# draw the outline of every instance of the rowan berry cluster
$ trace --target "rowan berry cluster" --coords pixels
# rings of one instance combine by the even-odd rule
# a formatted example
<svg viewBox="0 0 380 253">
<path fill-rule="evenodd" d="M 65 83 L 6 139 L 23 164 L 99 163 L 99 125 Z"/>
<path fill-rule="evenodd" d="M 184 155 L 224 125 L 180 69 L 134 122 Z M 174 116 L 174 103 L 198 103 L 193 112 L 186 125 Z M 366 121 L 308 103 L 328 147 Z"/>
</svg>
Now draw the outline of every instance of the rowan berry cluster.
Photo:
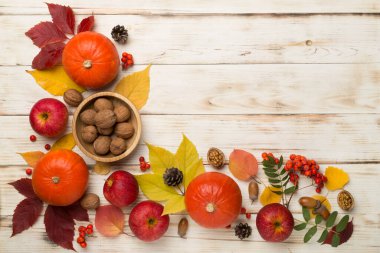
<svg viewBox="0 0 380 253">
<path fill-rule="evenodd" d="M 89 236 L 93 234 L 93 226 L 94 225 L 90 224 L 86 226 L 88 227 L 80 226 L 78 229 L 79 235 L 77 239 L 77 243 L 83 248 L 86 248 L 87 246 L 86 240 L 86 236 Z"/>
<path fill-rule="evenodd" d="M 146 170 L 150 169 L 150 164 L 147 162 L 146 162 L 144 157 L 142 156 L 139 158 L 140 166 L 141 171 L 145 172 Z"/>
</svg>

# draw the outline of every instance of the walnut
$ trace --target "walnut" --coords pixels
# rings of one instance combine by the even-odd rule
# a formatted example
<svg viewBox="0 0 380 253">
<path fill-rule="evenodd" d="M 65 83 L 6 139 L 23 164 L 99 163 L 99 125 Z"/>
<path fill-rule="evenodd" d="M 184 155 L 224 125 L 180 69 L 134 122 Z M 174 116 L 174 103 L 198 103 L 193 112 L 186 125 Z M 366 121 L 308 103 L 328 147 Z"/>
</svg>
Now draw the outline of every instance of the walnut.
<svg viewBox="0 0 380 253">
<path fill-rule="evenodd" d="M 80 120 L 84 123 L 88 125 L 94 125 L 95 123 L 95 119 L 96 111 L 92 109 L 88 109 L 84 111 L 80 114 Z"/>
<path fill-rule="evenodd" d="M 118 137 L 114 137 L 111 142 L 110 146 L 110 150 L 112 154 L 117 155 L 119 155 L 126 151 L 127 147 L 126 142 L 124 139 Z"/>
<path fill-rule="evenodd" d="M 63 98 L 66 103 L 71 106 L 76 107 L 82 102 L 83 98 L 82 94 L 78 91 L 74 89 L 69 89 L 64 92 Z"/>
<path fill-rule="evenodd" d="M 100 203 L 100 201 L 99 196 L 93 193 L 87 193 L 82 199 L 80 203 L 83 208 L 88 210 L 91 209 L 95 209 L 99 207 Z"/>
<path fill-rule="evenodd" d="M 116 117 L 113 111 L 108 109 L 106 109 L 98 112 L 95 117 L 95 123 L 97 127 L 105 129 L 108 128 L 112 127 L 115 123 L 116 121 Z"/>
<path fill-rule="evenodd" d="M 96 153 L 96 154 L 100 155 L 104 155 L 108 153 L 110 148 L 111 138 L 108 136 L 100 136 L 94 141 L 93 145 L 94 149 Z"/>
<path fill-rule="evenodd" d="M 104 135 L 111 135 L 114 129 L 113 127 L 107 128 L 100 128 L 98 127 L 97 129 L 99 133 L 99 134 Z"/>
<path fill-rule="evenodd" d="M 111 101 L 105 98 L 98 98 L 94 103 L 94 109 L 99 112 L 100 111 L 108 109 L 109 110 L 113 110 L 114 108 L 114 107 Z"/>
<path fill-rule="evenodd" d="M 135 131 L 133 126 L 131 123 L 123 122 L 124 123 L 120 123 L 116 124 L 114 131 L 116 135 L 117 136 L 124 139 L 127 139 L 133 136 L 134 132 Z"/>
<path fill-rule="evenodd" d="M 86 143 L 93 143 L 96 138 L 97 138 L 98 134 L 97 130 L 95 126 L 90 125 L 83 128 L 81 132 L 82 138 Z"/>
<path fill-rule="evenodd" d="M 130 111 L 127 106 L 123 105 L 120 104 L 120 105 L 115 106 L 114 112 L 116 116 L 116 122 L 122 122 L 127 121 L 130 117 L 131 114 Z"/>
</svg>

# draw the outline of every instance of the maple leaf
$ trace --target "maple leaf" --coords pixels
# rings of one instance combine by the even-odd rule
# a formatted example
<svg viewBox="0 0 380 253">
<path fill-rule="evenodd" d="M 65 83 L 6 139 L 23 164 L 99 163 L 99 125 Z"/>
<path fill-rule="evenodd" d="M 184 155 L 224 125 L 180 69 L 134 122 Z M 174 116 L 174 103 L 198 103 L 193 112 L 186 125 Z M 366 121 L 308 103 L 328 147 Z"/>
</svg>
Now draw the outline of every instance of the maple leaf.
<svg viewBox="0 0 380 253">
<path fill-rule="evenodd" d="M 348 241 L 353 233 L 353 220 L 349 221 L 351 222 L 348 222 L 344 230 L 337 234 L 339 237 L 339 243 L 338 245 L 334 245 L 336 246 L 340 245 Z M 329 232 L 325 240 L 322 244 L 328 244 L 332 245 L 333 241 L 333 238 L 336 233 L 336 227 L 338 226 L 334 226 Z"/>
<path fill-rule="evenodd" d="M 23 178 L 16 181 L 9 183 L 9 185 L 11 185 L 21 194 L 28 198 L 38 198 L 34 192 L 32 185 L 32 180 L 28 178 Z"/>
<path fill-rule="evenodd" d="M 62 53 L 65 46 L 65 44 L 61 42 L 57 42 L 59 43 L 49 44 L 43 47 L 38 54 L 33 60 L 32 64 L 32 68 L 40 70 L 50 68 L 60 63 L 61 63 L 62 57 Z"/>
<path fill-rule="evenodd" d="M 91 31 L 93 29 L 94 23 L 94 17 L 93 15 L 83 19 L 78 26 L 77 31 L 77 33 L 88 31 Z"/>
<path fill-rule="evenodd" d="M 75 17 L 72 9 L 68 6 L 64 6 L 56 4 L 46 3 L 48 7 L 50 13 L 52 17 L 53 23 L 63 32 L 69 34 L 74 34 L 75 21 Z"/>
<path fill-rule="evenodd" d="M 54 23 L 50 22 L 41 22 L 33 27 L 28 31 L 24 34 L 27 36 L 32 40 L 35 45 L 41 48 L 49 44 L 66 41 L 67 37 L 66 36 Z"/>
<path fill-rule="evenodd" d="M 19 203 L 14 211 L 13 217 L 12 220 L 13 224 L 13 228 L 12 237 L 17 234 L 20 233 L 29 228 L 36 222 L 43 208 L 43 202 L 39 199 L 35 197 L 33 198 L 27 198 L 23 200 Z"/>
</svg>

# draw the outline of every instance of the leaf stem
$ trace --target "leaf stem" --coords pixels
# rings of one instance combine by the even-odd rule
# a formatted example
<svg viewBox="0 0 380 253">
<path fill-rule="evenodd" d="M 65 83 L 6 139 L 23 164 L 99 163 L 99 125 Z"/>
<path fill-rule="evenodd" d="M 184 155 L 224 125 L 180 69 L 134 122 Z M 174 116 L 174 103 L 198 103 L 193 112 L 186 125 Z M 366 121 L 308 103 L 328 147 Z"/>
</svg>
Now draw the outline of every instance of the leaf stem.
<svg viewBox="0 0 380 253">
<path fill-rule="evenodd" d="M 178 185 L 177 184 L 177 189 L 182 193 L 180 194 L 184 196 L 185 195 L 180 186 Z"/>
<path fill-rule="evenodd" d="M 330 232 L 331 231 L 336 234 L 340 235 L 342 233 L 337 232 L 333 230 L 331 229 L 333 228 L 329 228 L 325 226 L 322 226 L 318 224 L 312 224 L 308 222 L 304 221 L 294 218 L 294 220 L 299 222 L 302 223 L 306 223 L 308 225 L 312 226 L 316 226 L 322 229 L 326 229 Z"/>
</svg>

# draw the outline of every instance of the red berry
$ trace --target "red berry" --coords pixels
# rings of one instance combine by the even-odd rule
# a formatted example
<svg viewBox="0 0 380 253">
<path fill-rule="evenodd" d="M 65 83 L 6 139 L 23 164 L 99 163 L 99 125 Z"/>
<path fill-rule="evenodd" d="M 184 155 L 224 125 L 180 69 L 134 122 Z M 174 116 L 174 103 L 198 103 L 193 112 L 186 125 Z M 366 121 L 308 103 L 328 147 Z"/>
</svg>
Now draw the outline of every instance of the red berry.
<svg viewBox="0 0 380 253">
<path fill-rule="evenodd" d="M 319 184 L 318 183 L 318 187 L 322 189 L 324 187 L 324 183 L 323 182 Z"/>
<path fill-rule="evenodd" d="M 267 156 L 267 153 L 263 152 L 265 153 L 261 153 L 263 154 L 261 155 L 263 159 L 267 158 L 268 154 Z"/>
<path fill-rule="evenodd" d="M 317 187 L 316 190 L 317 193 L 320 193 L 321 192 L 321 188 Z"/>
<path fill-rule="evenodd" d="M 93 229 L 91 228 L 87 228 L 86 230 L 86 234 L 89 235 L 93 234 Z"/>
<path fill-rule="evenodd" d="M 311 164 L 314 165 L 316 165 L 316 162 L 313 160 L 311 160 Z"/>
<path fill-rule="evenodd" d="M 126 63 L 128 61 L 127 58 L 123 58 L 125 57 L 121 58 L 121 62 Z"/>
<path fill-rule="evenodd" d="M 35 142 L 37 139 L 38 138 L 34 135 L 30 135 L 30 140 L 31 142 Z"/>
<path fill-rule="evenodd" d="M 273 159 L 274 157 L 273 153 L 268 153 L 268 156 L 271 156 Z"/>
<path fill-rule="evenodd" d="M 132 60 L 133 56 L 130 54 L 128 54 L 127 57 L 128 60 Z"/>
<path fill-rule="evenodd" d="M 305 170 L 309 170 L 309 165 L 304 165 L 303 168 Z"/>
<path fill-rule="evenodd" d="M 92 224 L 88 224 L 90 225 L 87 225 L 87 229 L 93 229 L 93 225 Z"/>
<path fill-rule="evenodd" d="M 317 163 L 315 166 L 316 170 L 319 170 L 320 167 Z"/>
<path fill-rule="evenodd" d="M 277 158 L 275 158 L 275 163 L 278 164 L 279 163 L 279 159 Z"/>
<path fill-rule="evenodd" d="M 128 57 L 128 53 L 124 52 L 123 51 L 122 56 L 123 58 L 127 58 Z"/>
<path fill-rule="evenodd" d="M 146 159 L 142 156 L 139 157 L 139 162 L 144 162 L 145 160 Z"/>
<path fill-rule="evenodd" d="M 146 164 L 145 168 L 148 169 L 150 169 L 150 164 L 146 163 Z"/>
<path fill-rule="evenodd" d="M 146 169 L 146 162 L 140 162 L 140 169 Z"/>
<path fill-rule="evenodd" d="M 242 207 L 240 213 L 242 214 L 246 214 L 246 208 Z"/>
<path fill-rule="evenodd" d="M 81 244 L 80 242 L 80 246 L 83 248 L 86 248 L 87 247 L 87 243 L 86 242 L 82 242 Z"/>
<path fill-rule="evenodd" d="M 85 241 L 84 237 L 79 236 L 77 239 L 77 243 L 80 243 L 78 244 L 85 242 Z"/>
<path fill-rule="evenodd" d="M 317 184 L 319 184 L 323 181 L 321 179 L 317 177 L 315 180 L 316 185 Z"/>
<path fill-rule="evenodd" d="M 314 169 L 313 170 L 312 168 L 311 173 L 314 177 L 317 173 L 318 172 Z"/>
<path fill-rule="evenodd" d="M 326 183 L 328 179 L 327 178 L 326 176 L 323 176 L 323 182 L 325 182 Z"/>
<path fill-rule="evenodd" d="M 251 213 L 246 213 L 246 217 L 247 219 L 251 219 Z"/>
<path fill-rule="evenodd" d="M 49 144 L 45 144 L 45 148 L 46 150 L 50 150 L 51 149 L 51 145 Z"/>
<path fill-rule="evenodd" d="M 308 170 L 304 172 L 304 175 L 308 177 L 311 175 L 311 171 L 309 170 Z"/>
<path fill-rule="evenodd" d="M 87 227 L 81 226 L 78 228 L 79 233 L 80 232 L 84 232 L 86 228 Z"/>
<path fill-rule="evenodd" d="M 32 175 L 32 169 L 31 168 L 27 168 L 25 171 L 27 175 L 30 175 L 28 176 Z"/>
<path fill-rule="evenodd" d="M 85 231 L 81 231 L 79 234 L 79 236 L 84 238 L 86 235 Z"/>
<path fill-rule="evenodd" d="M 127 64 L 129 65 L 133 65 L 133 60 L 127 60 Z"/>
<path fill-rule="evenodd" d="M 293 160 L 297 157 L 296 156 L 295 154 L 291 154 L 290 157 L 291 160 Z"/>
</svg>

